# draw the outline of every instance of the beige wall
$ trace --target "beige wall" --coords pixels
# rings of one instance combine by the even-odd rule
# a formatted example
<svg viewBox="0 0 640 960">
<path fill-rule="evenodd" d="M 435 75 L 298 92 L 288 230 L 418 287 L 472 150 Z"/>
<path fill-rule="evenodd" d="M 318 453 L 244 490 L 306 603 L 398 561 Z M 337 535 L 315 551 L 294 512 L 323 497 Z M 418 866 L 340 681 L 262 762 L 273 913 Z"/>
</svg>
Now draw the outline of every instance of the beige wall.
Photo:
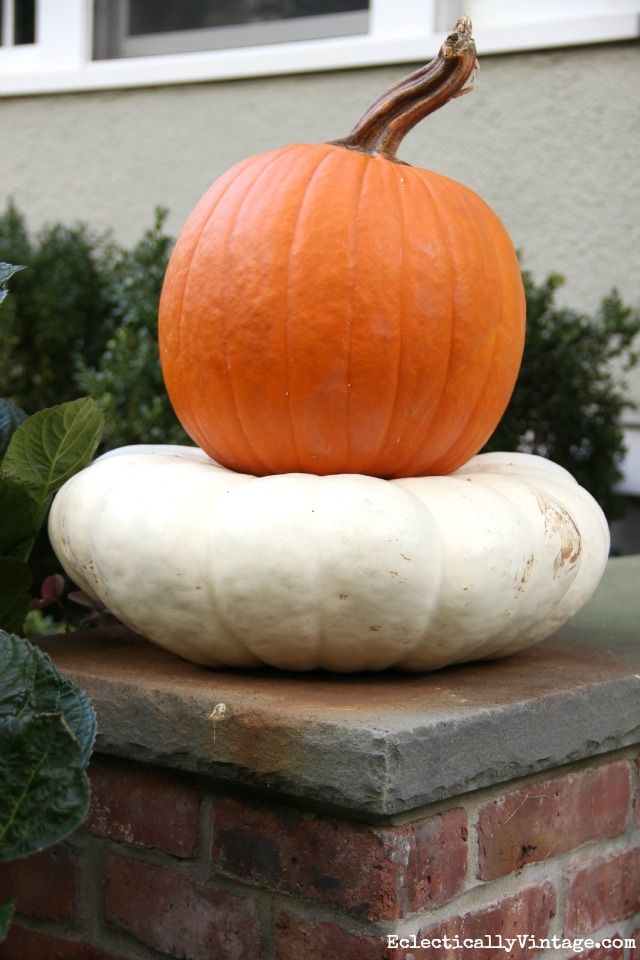
<svg viewBox="0 0 640 960">
<path fill-rule="evenodd" d="M 409 136 L 399 155 L 410 163 L 435 169 L 467 184 L 481 194 L 502 217 L 526 265 L 539 279 L 553 269 L 567 275 L 564 298 L 577 308 L 592 309 L 614 284 L 629 302 L 640 303 L 640 97 L 637 84 L 640 46 L 628 43 L 484 58 L 476 90 L 422 123 Z M 122 240 L 134 241 L 151 221 L 153 207 L 159 203 L 171 209 L 169 228 L 176 233 L 198 199 L 214 178 L 244 156 L 291 142 L 312 142 L 344 135 L 369 100 L 411 68 L 403 64 L 397 67 L 162 88 L 4 99 L 0 105 L 1 132 L 0 177 L 3 195 L 13 197 L 34 228 L 45 222 L 84 220 L 99 228 L 111 227 Z M 640 402 L 640 377 L 633 390 Z"/>
</svg>

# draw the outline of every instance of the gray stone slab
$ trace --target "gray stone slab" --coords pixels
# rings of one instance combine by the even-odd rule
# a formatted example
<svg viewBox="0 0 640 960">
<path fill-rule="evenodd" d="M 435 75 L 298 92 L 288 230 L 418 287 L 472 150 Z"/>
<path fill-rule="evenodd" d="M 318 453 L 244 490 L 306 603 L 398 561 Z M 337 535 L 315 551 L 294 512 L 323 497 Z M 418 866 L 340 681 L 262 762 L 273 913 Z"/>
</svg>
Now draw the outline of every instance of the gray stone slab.
<svg viewBox="0 0 640 960">
<path fill-rule="evenodd" d="M 303 798 L 312 804 L 342 808 L 369 819 L 403 814 L 432 802 L 640 742 L 640 558 L 613 558 L 593 599 L 573 621 L 541 644 L 506 659 L 457 666 L 421 676 L 387 673 L 350 676 L 208 669 L 185 662 L 119 627 L 50 639 L 42 644 L 60 668 L 92 696 L 99 716 L 98 751 L 205 774 L 226 782 L 247 785 L 279 795 Z"/>
</svg>

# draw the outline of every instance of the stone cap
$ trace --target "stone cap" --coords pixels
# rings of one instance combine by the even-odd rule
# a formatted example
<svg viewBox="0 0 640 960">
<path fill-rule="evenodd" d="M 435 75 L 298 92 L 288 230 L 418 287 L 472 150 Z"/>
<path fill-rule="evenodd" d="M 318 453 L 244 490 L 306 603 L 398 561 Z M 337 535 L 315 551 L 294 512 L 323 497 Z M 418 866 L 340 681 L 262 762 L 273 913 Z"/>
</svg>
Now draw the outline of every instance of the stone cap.
<svg viewBox="0 0 640 960">
<path fill-rule="evenodd" d="M 197 773 L 282 796 L 302 798 L 310 804 L 344 809 L 369 820 L 402 814 L 426 804 L 640 742 L 640 556 L 612 559 L 594 597 L 575 619 L 542 643 L 505 659 L 455 666 L 427 674 L 297 674 L 266 670 L 215 670 L 194 665 L 160 649 L 121 626 L 44 639 L 41 644 L 61 670 L 90 695 L 98 713 L 98 752 Z"/>
</svg>

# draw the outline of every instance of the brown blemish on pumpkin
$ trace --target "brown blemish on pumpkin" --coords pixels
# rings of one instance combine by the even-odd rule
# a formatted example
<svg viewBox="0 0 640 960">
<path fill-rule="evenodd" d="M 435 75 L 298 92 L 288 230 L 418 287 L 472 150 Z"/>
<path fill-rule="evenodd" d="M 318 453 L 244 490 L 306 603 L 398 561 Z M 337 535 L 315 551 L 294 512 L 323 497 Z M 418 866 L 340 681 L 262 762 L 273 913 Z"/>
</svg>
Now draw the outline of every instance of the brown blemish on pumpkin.
<svg viewBox="0 0 640 960">
<path fill-rule="evenodd" d="M 87 564 L 82 564 L 82 569 L 86 572 L 87 576 L 93 580 L 99 586 L 99 579 L 95 571 L 95 564 L 93 558 L 90 558 Z"/>
<path fill-rule="evenodd" d="M 582 549 L 582 543 L 580 534 L 573 519 L 567 510 L 557 501 L 552 498 L 536 492 L 536 496 L 539 506 L 544 518 L 544 529 L 545 537 L 560 536 L 560 549 L 555 557 L 553 576 L 555 580 L 566 563 L 571 568 L 579 561 Z"/>
<path fill-rule="evenodd" d="M 526 562 L 524 571 L 520 579 L 520 583 L 523 584 L 527 582 L 530 576 L 533 566 L 535 562 L 535 555 L 532 554 Z"/>
<path fill-rule="evenodd" d="M 579 558 L 581 550 L 581 543 L 574 549 L 573 545 L 569 544 L 563 546 L 557 555 L 554 562 L 554 579 L 555 579 L 560 569 L 568 562 L 570 566 L 574 566 Z"/>
</svg>

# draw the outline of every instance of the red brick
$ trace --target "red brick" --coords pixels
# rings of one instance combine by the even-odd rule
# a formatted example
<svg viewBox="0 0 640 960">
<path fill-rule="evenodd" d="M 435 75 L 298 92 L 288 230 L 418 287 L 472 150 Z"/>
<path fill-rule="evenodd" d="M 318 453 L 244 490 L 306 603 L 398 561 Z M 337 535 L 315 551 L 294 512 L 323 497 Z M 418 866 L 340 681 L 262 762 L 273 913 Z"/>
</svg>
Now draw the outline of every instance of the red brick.
<svg viewBox="0 0 640 960">
<path fill-rule="evenodd" d="M 581 771 L 538 783 L 488 802 L 480 809 L 477 826 L 479 841 L 479 876 L 486 880 L 498 878 L 518 869 L 528 863 L 542 861 L 575 848 L 588 841 L 613 837 L 623 832 L 627 827 L 632 791 L 630 763 L 623 761 L 616 761 L 591 770 Z"/>
<path fill-rule="evenodd" d="M 604 857 L 573 868 L 568 873 L 568 886 L 566 899 L 565 935 L 570 936 L 588 934 L 602 927 L 632 915 L 640 910 L 640 847 Z"/>
<path fill-rule="evenodd" d="M 452 942 L 479 941 L 485 938 L 485 946 L 466 945 L 460 949 L 445 949 L 441 946 L 426 946 L 414 953 L 415 960 L 465 960 L 532 960 L 534 953 L 530 943 L 515 943 L 509 951 L 498 946 L 498 937 L 507 938 L 529 935 L 537 941 L 548 936 L 549 922 L 556 910 L 556 895 L 553 885 L 548 881 L 541 885 L 531 886 L 484 908 L 454 916 L 443 922 L 420 930 L 419 939 L 441 940 L 446 936 Z M 495 948 L 487 949 L 486 937 Z"/>
<path fill-rule="evenodd" d="M 359 936 L 327 921 L 307 920 L 299 920 L 283 911 L 277 918 L 275 960 L 337 960 L 342 957 L 346 960 L 387 960 L 390 956 L 397 960 L 406 960 L 398 955 L 398 950 L 386 951 L 386 937 L 375 937 Z"/>
<path fill-rule="evenodd" d="M 107 859 L 105 908 L 108 922 L 126 930 L 137 939 L 161 952 L 188 960 L 258 960 L 262 955 L 262 941 L 256 900 L 251 896 L 242 897 L 232 894 L 183 871 L 110 855 Z"/>
<path fill-rule="evenodd" d="M 216 869 L 228 875 L 336 907 L 355 916 L 378 920 L 398 918 L 420 909 L 436 908 L 458 893 L 465 881 L 467 864 L 467 820 L 464 810 L 456 809 L 401 827 L 381 828 L 346 822 L 285 807 L 220 796 L 214 807 L 213 861 Z"/>
<path fill-rule="evenodd" d="M 23 927 L 14 921 L 10 927 L 8 937 L 0 946 L 0 960 L 127 960 L 119 953 L 109 952 L 76 940 L 71 940 L 46 932 Z"/>
<path fill-rule="evenodd" d="M 94 759 L 89 768 L 92 789 L 90 808 L 84 823 L 85 828 L 96 835 L 123 842 L 157 848 L 167 853 L 182 857 L 194 856 L 198 831 L 199 797 L 197 791 L 190 785 L 172 776 L 138 766 Z"/>
<path fill-rule="evenodd" d="M 36 918 L 57 921 L 75 919 L 79 864 L 77 854 L 68 845 L 61 843 L 36 854 L 12 861 L 9 866 L 4 866 L 0 879 L 0 901 L 16 899 L 16 910 L 24 915 Z"/>
</svg>

